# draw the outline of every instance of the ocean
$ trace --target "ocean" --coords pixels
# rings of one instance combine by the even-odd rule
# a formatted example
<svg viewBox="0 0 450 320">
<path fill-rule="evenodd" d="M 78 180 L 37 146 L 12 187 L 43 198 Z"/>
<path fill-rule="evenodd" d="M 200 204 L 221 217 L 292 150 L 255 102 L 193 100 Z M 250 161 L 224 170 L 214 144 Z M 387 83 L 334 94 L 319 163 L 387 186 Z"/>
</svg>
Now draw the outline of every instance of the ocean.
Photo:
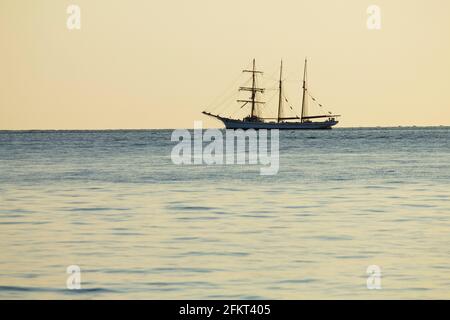
<svg viewBox="0 0 450 320">
<path fill-rule="evenodd" d="M 450 299 L 450 127 L 404 128 L 341 128 L 325 131 L 281 131 L 279 151 L 280 161 L 278 175 L 260 175 L 260 165 L 175 165 L 171 160 L 171 151 L 176 143 L 171 141 L 172 130 L 51 131 L 0 131 L 0 298 L 5 299 L 328 299 Z M 68 288 L 68 266 L 78 266 L 80 290 Z M 376 288 L 368 286 L 374 278 L 366 272 L 369 266 L 377 266 Z"/>
</svg>

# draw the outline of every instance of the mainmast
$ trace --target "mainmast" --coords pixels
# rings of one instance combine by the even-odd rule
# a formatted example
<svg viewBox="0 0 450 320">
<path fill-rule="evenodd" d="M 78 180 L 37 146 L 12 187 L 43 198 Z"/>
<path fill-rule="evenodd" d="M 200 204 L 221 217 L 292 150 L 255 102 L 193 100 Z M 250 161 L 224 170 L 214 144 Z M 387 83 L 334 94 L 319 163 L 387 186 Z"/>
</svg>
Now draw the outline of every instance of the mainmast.
<svg viewBox="0 0 450 320">
<path fill-rule="evenodd" d="M 279 88 L 279 101 L 277 117 L 277 121 L 279 124 L 281 115 L 282 101 L 282 79 L 283 63 L 281 59 L 280 71 Z"/>
<path fill-rule="evenodd" d="M 301 110 L 301 122 L 303 122 L 306 112 L 306 105 L 307 81 L 307 59 L 305 58 L 304 72 L 303 81 L 303 94 Z"/>
<path fill-rule="evenodd" d="M 250 91 L 251 95 L 250 100 L 238 100 L 238 102 L 242 102 L 246 103 L 244 105 L 248 103 L 251 103 L 251 118 L 255 117 L 255 108 L 257 104 L 261 104 L 265 103 L 256 100 L 256 96 L 257 92 L 264 93 L 264 89 L 262 88 L 257 88 L 256 85 L 256 74 L 260 74 L 264 73 L 256 70 L 256 66 L 255 59 L 253 59 L 253 66 L 252 70 L 243 70 L 243 72 L 252 73 L 252 87 L 240 87 L 239 91 Z"/>
</svg>

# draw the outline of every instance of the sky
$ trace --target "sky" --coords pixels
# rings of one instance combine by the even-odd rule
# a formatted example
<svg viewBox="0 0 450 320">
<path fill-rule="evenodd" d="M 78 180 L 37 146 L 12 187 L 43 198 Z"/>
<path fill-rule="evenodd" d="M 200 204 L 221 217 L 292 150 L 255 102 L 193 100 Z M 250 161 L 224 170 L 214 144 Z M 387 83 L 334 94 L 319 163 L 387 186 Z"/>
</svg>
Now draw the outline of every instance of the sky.
<svg viewBox="0 0 450 320">
<path fill-rule="evenodd" d="M 286 85 L 293 89 L 288 97 L 296 109 L 300 101 L 299 83 L 305 56 L 309 59 L 309 87 L 316 97 L 333 112 L 342 115 L 340 127 L 450 125 L 450 2 L 446 0 L 345 0 L 270 0 L 224 1 L 202 0 L 77 0 L 65 1 L 43 0 L 0 0 L 0 130 L 41 129 L 118 129 L 193 128 L 193 121 L 202 120 L 205 127 L 221 127 L 220 123 L 203 115 L 200 111 L 214 109 L 214 102 L 241 74 L 241 70 L 249 67 L 253 58 L 268 75 L 275 74 L 281 58 L 284 64 Z M 73 3 L 81 8 L 81 30 L 69 30 L 66 24 L 69 14 L 65 11 Z M 367 7 L 377 5 L 381 10 L 381 30 L 367 29 Z M 231 102 L 230 108 L 240 108 Z"/>
</svg>

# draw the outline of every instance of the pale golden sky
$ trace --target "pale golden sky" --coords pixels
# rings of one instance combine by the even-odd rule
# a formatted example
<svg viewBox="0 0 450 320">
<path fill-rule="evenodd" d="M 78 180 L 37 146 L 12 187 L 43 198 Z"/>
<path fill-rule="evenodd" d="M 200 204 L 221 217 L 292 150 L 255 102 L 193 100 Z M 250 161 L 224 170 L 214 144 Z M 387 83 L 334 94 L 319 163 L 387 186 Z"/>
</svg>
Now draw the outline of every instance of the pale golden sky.
<svg viewBox="0 0 450 320">
<path fill-rule="evenodd" d="M 65 1 L 43 0 L 0 0 L 0 129 L 69 129 L 166 128 L 193 127 L 193 120 L 203 120 L 206 126 L 222 126 L 217 122 L 200 114 L 207 104 L 222 93 L 254 57 L 261 68 L 273 72 L 283 57 L 289 80 L 300 78 L 304 56 L 310 58 L 310 88 L 334 112 L 342 115 L 340 126 L 441 125 L 450 125 L 450 0 L 345 0 L 294 0 L 290 1 L 238 0 L 177 0 L 173 1 L 151 0 L 77 0 Z M 378 31 L 366 29 L 367 7 L 372 4 L 379 5 L 382 15 L 382 29 Z M 68 31 L 66 7 L 74 3 L 81 7 L 81 30 Z"/>
</svg>

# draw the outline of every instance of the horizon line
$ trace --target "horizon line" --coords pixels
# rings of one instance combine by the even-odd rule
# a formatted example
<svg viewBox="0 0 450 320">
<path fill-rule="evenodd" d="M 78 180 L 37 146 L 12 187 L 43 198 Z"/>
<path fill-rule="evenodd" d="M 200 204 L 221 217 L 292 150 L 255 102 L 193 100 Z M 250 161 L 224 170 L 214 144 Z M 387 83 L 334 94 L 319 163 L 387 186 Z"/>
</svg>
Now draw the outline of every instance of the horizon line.
<svg viewBox="0 0 450 320">
<path fill-rule="evenodd" d="M 40 129 L 36 128 L 32 129 L 0 129 L 0 132 L 9 132 L 16 131 L 14 132 L 23 131 L 21 132 L 30 131 L 135 131 L 158 130 L 194 130 L 193 126 L 188 128 L 96 128 L 72 129 L 68 128 L 60 129 L 52 128 L 54 129 Z M 386 126 L 379 125 L 373 126 L 342 126 L 333 128 L 332 130 L 345 129 L 373 129 L 382 128 L 386 129 L 399 128 L 433 128 L 450 127 L 450 123 L 449 125 L 404 125 L 392 126 L 394 125 Z M 224 130 L 227 128 L 221 127 L 205 127 L 201 129 L 215 129 Z"/>
</svg>

